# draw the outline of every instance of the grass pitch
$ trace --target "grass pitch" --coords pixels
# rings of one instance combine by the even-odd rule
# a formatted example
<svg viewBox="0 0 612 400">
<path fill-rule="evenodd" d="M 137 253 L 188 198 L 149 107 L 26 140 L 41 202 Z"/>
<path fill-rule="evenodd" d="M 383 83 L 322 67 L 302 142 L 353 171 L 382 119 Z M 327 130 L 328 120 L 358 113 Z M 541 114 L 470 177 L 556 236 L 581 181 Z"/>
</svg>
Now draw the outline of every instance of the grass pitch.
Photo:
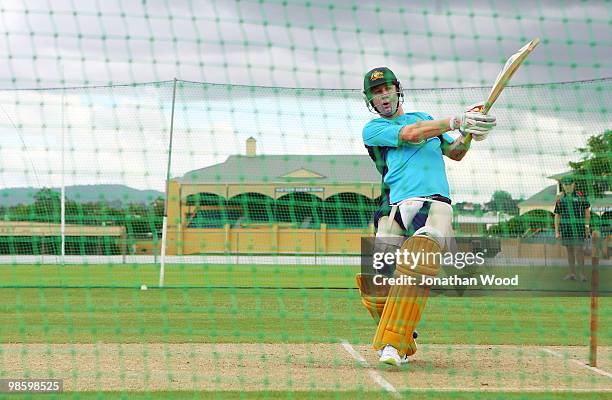
<svg viewBox="0 0 612 400">
<path fill-rule="evenodd" d="M 154 265 L 9 265 L 1 266 L 0 307 L 0 378 L 48 373 L 63 378 L 70 396 L 117 398 L 271 398 L 377 398 L 390 395 L 372 381 L 368 371 L 375 370 L 393 384 L 400 396 L 415 398 L 451 397 L 456 398 L 521 398 L 520 391 L 529 392 L 528 398 L 590 398 L 612 391 L 612 379 L 577 366 L 570 359 L 585 361 L 589 336 L 590 297 L 528 297 L 509 294 L 505 297 L 431 297 L 419 328 L 422 347 L 412 364 L 403 371 L 380 370 L 369 346 L 375 325 L 363 307 L 353 281 L 358 267 L 339 266 L 167 265 L 165 289 L 157 289 L 158 267 Z M 609 297 L 600 298 L 600 366 L 604 371 L 612 365 L 609 348 L 612 338 L 607 328 L 612 320 Z M 349 341 L 368 362 L 368 367 L 359 364 L 339 346 L 341 340 Z M 552 346 L 564 354 L 563 360 L 541 351 Z M 551 279 L 564 271 L 555 268 L 549 272 Z M 409 377 L 421 376 L 419 386 Z M 445 391 L 436 381 L 447 382 Z M 143 283 L 150 289 L 139 290 Z"/>
</svg>

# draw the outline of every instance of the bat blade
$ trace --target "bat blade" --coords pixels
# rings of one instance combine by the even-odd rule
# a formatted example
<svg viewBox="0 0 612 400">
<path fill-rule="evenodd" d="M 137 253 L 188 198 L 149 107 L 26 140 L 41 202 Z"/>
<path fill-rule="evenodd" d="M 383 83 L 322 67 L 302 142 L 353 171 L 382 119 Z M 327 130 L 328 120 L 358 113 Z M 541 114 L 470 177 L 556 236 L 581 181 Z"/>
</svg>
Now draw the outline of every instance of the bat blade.
<svg viewBox="0 0 612 400">
<path fill-rule="evenodd" d="M 470 110 L 480 112 L 484 114 L 488 113 L 492 106 L 498 98 L 514 74 L 539 43 L 540 39 L 536 37 L 516 52 L 516 53 L 509 57 L 504 66 L 498 75 L 484 105 L 482 106 L 478 106 Z M 469 144 L 472 138 L 468 133 L 464 140 L 464 144 Z"/>
<path fill-rule="evenodd" d="M 507 60 L 503 68 L 498 75 L 482 110 L 483 113 L 487 113 L 495 102 L 514 74 L 533 50 L 539 44 L 540 40 L 539 38 L 535 38 L 524 46 Z"/>
</svg>

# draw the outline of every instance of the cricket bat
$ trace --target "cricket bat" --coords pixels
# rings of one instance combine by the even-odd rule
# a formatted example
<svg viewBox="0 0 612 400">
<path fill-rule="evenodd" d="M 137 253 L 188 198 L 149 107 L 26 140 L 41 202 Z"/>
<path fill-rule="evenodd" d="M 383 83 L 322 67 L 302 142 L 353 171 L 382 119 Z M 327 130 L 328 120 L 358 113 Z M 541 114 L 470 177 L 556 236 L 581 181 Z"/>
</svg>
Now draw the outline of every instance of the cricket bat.
<svg viewBox="0 0 612 400">
<path fill-rule="evenodd" d="M 536 37 L 524 46 L 507 60 L 503 68 L 498 75 L 485 103 L 484 106 L 477 106 L 469 111 L 478 111 L 484 114 L 488 113 L 488 112 L 510 80 L 511 78 L 531 52 L 532 52 L 539 43 L 540 39 Z M 471 141 L 472 137 L 468 134 L 464 139 L 464 143 L 468 145 Z"/>
</svg>

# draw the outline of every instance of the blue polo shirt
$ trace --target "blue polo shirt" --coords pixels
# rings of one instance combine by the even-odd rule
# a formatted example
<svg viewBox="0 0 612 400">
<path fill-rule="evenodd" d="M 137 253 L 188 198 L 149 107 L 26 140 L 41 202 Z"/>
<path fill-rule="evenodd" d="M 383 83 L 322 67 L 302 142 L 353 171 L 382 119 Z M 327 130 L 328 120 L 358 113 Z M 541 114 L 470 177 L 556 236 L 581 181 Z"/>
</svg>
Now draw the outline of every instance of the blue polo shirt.
<svg viewBox="0 0 612 400">
<path fill-rule="evenodd" d="M 388 147 L 386 158 L 388 171 L 384 177 L 384 181 L 390 188 L 390 203 L 396 203 L 411 197 L 427 196 L 438 194 L 450 198 L 449 188 L 442 151 L 442 139 L 449 144 L 454 141 L 453 137 L 446 133 L 438 137 L 431 138 L 421 144 L 412 144 L 400 141 L 399 136 L 400 129 L 404 126 L 413 124 L 421 120 L 434 120 L 429 114 L 420 112 L 406 113 L 391 120 L 383 118 L 376 118 L 367 123 L 363 129 L 363 141 L 366 146 Z"/>
</svg>

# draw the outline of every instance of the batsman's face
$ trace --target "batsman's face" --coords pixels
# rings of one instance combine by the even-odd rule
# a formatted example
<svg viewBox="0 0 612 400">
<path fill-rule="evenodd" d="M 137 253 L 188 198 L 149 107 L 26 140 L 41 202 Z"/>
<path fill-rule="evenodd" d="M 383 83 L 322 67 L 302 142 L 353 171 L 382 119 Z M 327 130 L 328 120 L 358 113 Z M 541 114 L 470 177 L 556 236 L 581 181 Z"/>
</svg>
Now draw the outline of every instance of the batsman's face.
<svg viewBox="0 0 612 400">
<path fill-rule="evenodd" d="M 372 97 L 373 104 L 376 109 L 381 115 L 386 117 L 393 116 L 397 110 L 398 100 L 398 96 L 396 87 L 392 84 L 383 84 L 372 88 L 372 92 L 373 98 Z"/>
</svg>

